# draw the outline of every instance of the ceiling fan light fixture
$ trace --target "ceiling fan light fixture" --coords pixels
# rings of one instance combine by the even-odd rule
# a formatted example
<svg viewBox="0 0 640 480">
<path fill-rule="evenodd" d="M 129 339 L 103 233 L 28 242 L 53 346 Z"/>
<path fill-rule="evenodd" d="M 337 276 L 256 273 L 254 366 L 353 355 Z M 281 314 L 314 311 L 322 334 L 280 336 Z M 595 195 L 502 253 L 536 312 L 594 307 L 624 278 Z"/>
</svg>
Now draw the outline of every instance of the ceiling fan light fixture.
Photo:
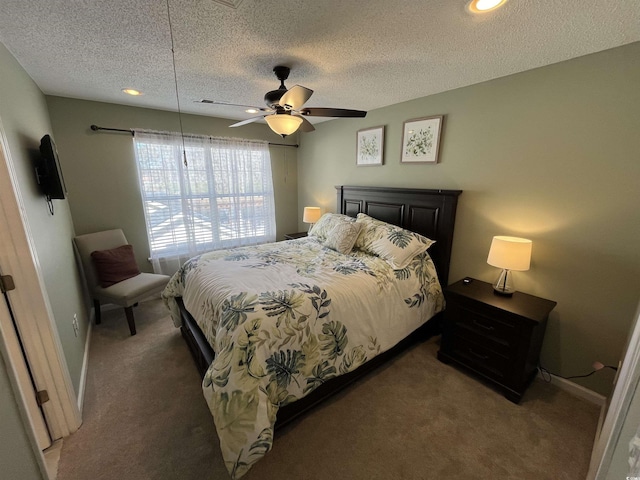
<svg viewBox="0 0 640 480">
<path fill-rule="evenodd" d="M 277 134 L 282 136 L 283 138 L 288 135 L 295 133 L 303 122 L 303 119 L 299 117 L 286 114 L 276 114 L 265 117 L 265 118 L 270 128 Z"/>
<path fill-rule="evenodd" d="M 472 0 L 468 5 L 468 10 L 473 13 L 483 13 L 491 11 L 496 9 L 504 5 L 508 0 Z"/>
</svg>

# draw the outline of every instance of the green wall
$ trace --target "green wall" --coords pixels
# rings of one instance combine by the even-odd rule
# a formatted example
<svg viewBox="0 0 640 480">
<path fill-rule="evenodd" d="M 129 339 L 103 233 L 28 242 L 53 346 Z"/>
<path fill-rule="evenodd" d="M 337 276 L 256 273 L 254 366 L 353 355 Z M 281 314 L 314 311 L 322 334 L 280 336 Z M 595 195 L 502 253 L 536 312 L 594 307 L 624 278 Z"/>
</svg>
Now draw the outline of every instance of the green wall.
<svg viewBox="0 0 640 480">
<path fill-rule="evenodd" d="M 492 282 L 500 272 L 485 262 L 493 235 L 514 235 L 534 240 L 531 270 L 515 274 L 516 289 L 559 302 L 550 319 L 540 360 L 546 368 L 563 376 L 587 373 L 595 360 L 617 366 L 640 295 L 640 185 L 640 42 L 629 45 L 523 73 L 371 111 L 364 120 L 340 119 L 316 125 L 316 132 L 302 136 L 298 160 L 299 211 L 306 205 L 319 205 L 326 211 L 335 211 L 335 185 L 373 185 L 399 187 L 461 189 L 449 281 L 454 282 L 467 275 Z M 399 164 L 403 121 L 438 114 L 445 114 L 439 164 Z M 376 168 L 355 166 L 356 130 L 379 125 L 386 125 L 385 164 Z M 611 389 L 613 372 L 606 370 L 577 382 L 605 395 Z"/>
<path fill-rule="evenodd" d="M 69 195 L 69 201 L 76 233 L 81 234 L 113 228 L 122 228 L 129 242 L 133 244 L 140 268 L 151 272 L 148 241 L 134 155 L 132 135 L 123 133 L 95 132 L 89 129 L 92 124 L 104 127 L 128 129 L 139 128 L 167 131 L 180 131 L 177 113 L 143 108 L 48 96 L 47 102 Z M 277 238 L 282 240 L 285 233 L 297 231 L 297 149 L 292 147 L 271 146 L 270 150 L 275 193 Z M 254 124 L 235 129 L 228 129 L 233 120 L 193 115 L 182 115 L 183 128 L 186 133 L 267 140 L 271 142 L 295 144 L 297 138 L 289 137 L 284 141 L 263 124 Z"/>
<path fill-rule="evenodd" d="M 60 340 L 73 385 L 77 393 L 80 380 L 88 322 L 82 298 L 80 279 L 75 263 L 71 240 L 74 232 L 67 200 L 54 200 L 55 215 L 49 213 L 44 197 L 38 190 L 32 162 L 38 155 L 40 137 L 52 131 L 44 96 L 39 89 L 4 46 L 0 42 L 0 120 L 6 135 L 9 161 L 16 173 L 18 193 L 24 207 L 23 214 L 35 248 L 36 262 L 39 266 L 48 300 L 54 316 Z M 40 478 L 39 469 L 24 427 L 19 419 L 17 404 L 13 396 L 4 362 L 0 362 L 0 430 L 3 434 L 0 440 L 0 465 L 6 478 L 27 479 Z M 74 312 L 78 315 L 80 331 L 78 338 L 73 334 L 72 321 Z"/>
<path fill-rule="evenodd" d="M 44 95 L 1 43 L 0 46 L 0 116 L 7 138 L 10 161 L 15 169 L 20 197 L 23 203 L 27 226 L 30 231 L 46 292 L 56 323 L 60 339 L 75 391 L 78 392 L 88 323 L 88 317 L 85 310 L 82 292 L 82 281 L 76 265 L 72 243 L 74 232 L 68 200 L 53 200 L 54 215 L 49 212 L 45 198 L 39 191 L 34 171 L 34 159 L 39 158 L 39 147 L 41 136 L 53 133 Z M 74 313 L 79 317 L 79 336 L 74 335 L 72 323 Z"/>
</svg>

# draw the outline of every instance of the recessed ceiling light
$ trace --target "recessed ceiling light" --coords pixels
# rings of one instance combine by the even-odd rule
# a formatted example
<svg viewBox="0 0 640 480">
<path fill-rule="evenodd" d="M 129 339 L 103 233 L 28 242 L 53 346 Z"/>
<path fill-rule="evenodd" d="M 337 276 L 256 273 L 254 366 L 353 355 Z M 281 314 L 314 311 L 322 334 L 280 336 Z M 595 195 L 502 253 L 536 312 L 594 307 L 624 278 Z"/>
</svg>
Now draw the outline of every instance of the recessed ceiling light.
<svg viewBox="0 0 640 480">
<path fill-rule="evenodd" d="M 258 113 L 259 110 L 252 108 L 245 110 L 246 113 L 252 113 L 250 114 L 257 113 Z"/>
<path fill-rule="evenodd" d="M 494 10 L 505 4 L 507 0 L 472 0 L 468 5 L 469 10 L 474 13 L 483 13 Z"/>
<path fill-rule="evenodd" d="M 130 95 L 134 96 L 138 96 L 143 95 L 143 93 L 137 90 L 130 88 L 125 88 L 121 90 L 123 92 Z"/>
</svg>

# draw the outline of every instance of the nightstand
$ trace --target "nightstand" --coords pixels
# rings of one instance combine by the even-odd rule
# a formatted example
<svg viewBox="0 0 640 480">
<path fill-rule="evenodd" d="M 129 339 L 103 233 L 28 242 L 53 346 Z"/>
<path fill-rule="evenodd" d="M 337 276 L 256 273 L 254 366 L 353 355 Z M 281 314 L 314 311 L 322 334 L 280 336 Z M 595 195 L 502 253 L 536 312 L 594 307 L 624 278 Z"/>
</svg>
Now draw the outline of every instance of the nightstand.
<svg viewBox="0 0 640 480">
<path fill-rule="evenodd" d="M 299 233 L 295 233 L 285 234 L 284 236 L 285 240 L 290 240 L 307 237 L 308 233 L 309 232 L 297 232 Z"/>
<path fill-rule="evenodd" d="M 461 280 L 445 289 L 446 307 L 443 318 L 441 347 L 438 353 L 438 359 L 445 363 L 454 363 L 463 366 L 502 389 L 506 398 L 516 403 L 520 401 L 526 389 L 536 375 L 540 351 L 549 314 L 555 306 L 556 302 L 533 296 L 517 291 L 510 297 L 495 295 L 491 284 L 473 279 L 467 284 Z"/>
</svg>

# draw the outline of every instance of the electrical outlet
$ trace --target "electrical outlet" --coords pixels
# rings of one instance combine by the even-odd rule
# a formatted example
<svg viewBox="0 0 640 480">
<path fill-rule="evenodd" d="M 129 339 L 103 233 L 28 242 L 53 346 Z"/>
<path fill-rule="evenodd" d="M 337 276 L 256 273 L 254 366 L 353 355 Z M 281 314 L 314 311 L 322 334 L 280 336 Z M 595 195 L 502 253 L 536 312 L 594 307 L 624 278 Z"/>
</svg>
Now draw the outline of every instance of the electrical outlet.
<svg viewBox="0 0 640 480">
<path fill-rule="evenodd" d="M 79 329 L 78 323 L 77 314 L 74 314 L 72 323 L 75 337 L 78 337 Z"/>
</svg>

